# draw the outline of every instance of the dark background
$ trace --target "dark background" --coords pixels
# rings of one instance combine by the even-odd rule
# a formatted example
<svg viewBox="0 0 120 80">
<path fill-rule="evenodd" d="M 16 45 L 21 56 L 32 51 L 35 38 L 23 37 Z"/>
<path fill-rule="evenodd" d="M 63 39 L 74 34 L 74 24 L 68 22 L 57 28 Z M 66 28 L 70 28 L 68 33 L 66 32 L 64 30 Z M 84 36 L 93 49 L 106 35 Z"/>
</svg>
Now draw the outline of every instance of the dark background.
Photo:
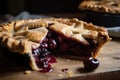
<svg viewBox="0 0 120 80">
<path fill-rule="evenodd" d="M 36 14 L 45 13 L 75 13 L 79 11 L 78 8 L 79 3 L 83 0 L 0 0 L 0 15 L 8 13 L 13 15 L 17 15 L 19 13 L 23 11 L 27 11 L 31 13 L 38 13 Z"/>
</svg>

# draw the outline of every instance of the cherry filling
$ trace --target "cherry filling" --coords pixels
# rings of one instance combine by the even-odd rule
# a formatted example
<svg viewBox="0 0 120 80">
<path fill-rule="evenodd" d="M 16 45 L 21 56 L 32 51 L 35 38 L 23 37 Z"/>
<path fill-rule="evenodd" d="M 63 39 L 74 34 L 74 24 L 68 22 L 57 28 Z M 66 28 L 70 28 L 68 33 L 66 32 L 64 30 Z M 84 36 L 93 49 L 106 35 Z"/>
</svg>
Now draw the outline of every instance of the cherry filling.
<svg viewBox="0 0 120 80">
<path fill-rule="evenodd" d="M 51 35 L 53 34 L 50 32 L 49 32 L 45 39 L 41 42 L 39 47 L 34 49 L 33 47 L 32 52 L 32 53 L 35 59 L 35 61 L 38 67 L 42 69 L 42 70 L 39 71 L 44 72 L 48 72 L 52 71 L 51 63 L 52 65 L 52 63 L 56 63 L 57 62 L 55 57 L 51 56 L 50 53 L 53 52 L 54 52 L 54 51 L 57 47 L 57 39 L 52 37 Z"/>
<path fill-rule="evenodd" d="M 42 69 L 42 70 L 39 71 L 44 72 L 48 72 L 52 71 L 51 63 L 52 65 L 52 63 L 56 63 L 57 62 L 55 57 L 54 57 L 49 54 L 56 54 L 57 52 L 62 54 L 77 55 L 77 56 L 90 57 L 92 56 L 92 54 L 96 48 L 97 45 L 96 42 L 91 39 L 86 39 L 89 43 L 89 45 L 85 45 L 82 43 L 77 42 L 69 38 L 69 41 L 67 37 L 66 39 L 64 36 L 56 34 L 56 33 L 50 30 L 49 31 L 45 39 L 41 42 L 39 47 L 34 49 L 33 47 L 32 52 L 32 53 L 35 59 L 35 61 L 38 67 Z"/>
</svg>

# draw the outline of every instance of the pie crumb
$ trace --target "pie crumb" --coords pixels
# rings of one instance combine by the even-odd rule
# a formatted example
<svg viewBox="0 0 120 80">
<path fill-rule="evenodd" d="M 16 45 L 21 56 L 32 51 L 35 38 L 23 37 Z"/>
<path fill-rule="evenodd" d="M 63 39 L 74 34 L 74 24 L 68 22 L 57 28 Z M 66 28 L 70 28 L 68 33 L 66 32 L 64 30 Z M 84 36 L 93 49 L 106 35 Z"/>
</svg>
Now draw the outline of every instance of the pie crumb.
<svg viewBox="0 0 120 80">
<path fill-rule="evenodd" d="M 63 75 L 62 74 L 58 74 L 59 77 L 63 77 Z"/>
<path fill-rule="evenodd" d="M 31 71 L 29 70 L 27 70 L 23 73 L 26 74 L 31 74 Z"/>
<path fill-rule="evenodd" d="M 68 59 L 65 61 L 70 62 L 70 60 Z"/>
<path fill-rule="evenodd" d="M 69 70 L 70 71 L 66 71 L 66 73 L 68 77 L 72 77 L 73 75 L 73 71 Z"/>
</svg>

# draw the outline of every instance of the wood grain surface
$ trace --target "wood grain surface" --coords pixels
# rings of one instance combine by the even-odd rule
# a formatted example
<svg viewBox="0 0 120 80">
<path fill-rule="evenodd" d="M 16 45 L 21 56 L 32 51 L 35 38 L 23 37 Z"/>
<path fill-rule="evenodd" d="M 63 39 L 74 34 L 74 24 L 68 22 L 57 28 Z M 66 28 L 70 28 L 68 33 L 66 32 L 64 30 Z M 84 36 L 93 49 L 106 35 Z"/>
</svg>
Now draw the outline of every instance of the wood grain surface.
<svg viewBox="0 0 120 80">
<path fill-rule="evenodd" d="M 2 53 L 4 52 L 0 52 L 0 80 L 102 80 L 100 79 L 105 80 L 120 80 L 120 39 L 113 39 L 113 40 L 106 44 L 105 45 L 101 50 L 97 57 L 99 59 L 100 63 L 100 65 L 95 71 L 91 72 L 85 72 L 83 68 L 83 62 L 78 60 L 79 59 L 73 59 L 63 58 L 57 57 L 57 63 L 56 63 L 52 65 L 54 69 L 52 72 L 46 73 L 42 73 L 34 71 L 30 71 L 32 72 L 28 74 L 24 74 L 25 71 L 30 69 L 23 66 L 15 64 L 11 62 L 9 61 L 11 60 L 6 59 Z M 62 72 L 61 69 L 69 69 L 65 72 Z"/>
</svg>

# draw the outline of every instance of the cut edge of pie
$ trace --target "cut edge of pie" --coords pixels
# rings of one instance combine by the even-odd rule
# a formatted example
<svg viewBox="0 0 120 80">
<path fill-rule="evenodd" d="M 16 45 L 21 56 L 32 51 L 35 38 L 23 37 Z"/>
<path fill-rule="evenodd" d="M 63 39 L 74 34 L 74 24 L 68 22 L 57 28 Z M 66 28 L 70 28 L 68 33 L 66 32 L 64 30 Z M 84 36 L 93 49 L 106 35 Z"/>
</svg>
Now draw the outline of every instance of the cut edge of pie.
<svg viewBox="0 0 120 80">
<path fill-rule="evenodd" d="M 71 19 L 65 18 L 41 18 L 39 19 L 20 20 L 13 21 L 6 23 L 4 23 L 0 25 L 0 45 L 5 48 L 9 49 L 12 52 L 18 54 L 23 55 L 27 54 L 28 55 L 30 59 L 30 63 L 29 64 L 32 69 L 38 71 L 41 69 L 41 65 L 37 64 L 37 62 L 41 64 L 42 59 L 43 61 L 47 59 L 46 57 L 50 52 L 52 55 L 53 51 L 55 55 L 55 50 L 57 50 L 61 52 L 59 53 L 64 55 L 67 51 L 67 53 L 77 53 L 77 56 L 80 55 L 79 57 L 88 57 L 89 56 L 96 57 L 100 50 L 104 44 L 111 40 L 105 27 L 99 27 L 91 23 L 87 23 L 83 21 L 79 20 L 75 18 Z M 77 50 L 79 50 L 79 52 L 74 52 Z M 43 54 L 41 56 L 41 53 L 45 53 Z M 39 58 L 40 58 L 40 60 L 36 60 Z M 85 52 L 86 54 L 84 54 L 84 50 Z M 52 40 L 52 43 L 49 42 L 51 42 Z M 56 47 L 57 44 L 57 49 Z M 51 65 L 46 65 L 49 66 Z M 46 42 L 47 40 L 48 42 Z M 38 55 L 39 53 L 39 57 Z M 85 55 L 87 54 L 87 56 Z M 76 46 L 78 47 L 75 47 Z M 65 49 L 67 50 L 64 50 Z"/>
</svg>

